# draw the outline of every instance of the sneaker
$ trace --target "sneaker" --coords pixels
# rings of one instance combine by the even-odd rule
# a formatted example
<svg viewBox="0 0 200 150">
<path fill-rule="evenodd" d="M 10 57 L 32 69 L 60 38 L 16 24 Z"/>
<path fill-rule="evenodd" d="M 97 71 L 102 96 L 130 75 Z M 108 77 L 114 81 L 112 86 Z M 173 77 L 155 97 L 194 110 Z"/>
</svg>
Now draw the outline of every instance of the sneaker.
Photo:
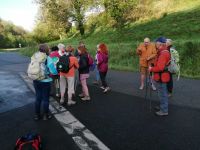
<svg viewBox="0 0 200 150">
<path fill-rule="evenodd" d="M 154 84 L 151 84 L 152 90 L 155 91 L 157 90 Z"/>
<path fill-rule="evenodd" d="M 106 87 L 104 91 L 102 92 L 105 93 L 106 93 L 111 90 L 110 87 Z"/>
<path fill-rule="evenodd" d="M 168 96 L 169 98 L 172 97 L 172 93 L 169 93 Z"/>
<path fill-rule="evenodd" d="M 86 96 L 82 98 L 80 99 L 84 101 L 90 100 L 90 96 Z"/>
<path fill-rule="evenodd" d="M 80 95 L 79 93 L 79 97 L 84 97 L 84 94 L 82 92 Z"/>
<path fill-rule="evenodd" d="M 56 94 L 56 97 L 60 97 L 60 94 Z"/>
<path fill-rule="evenodd" d="M 155 113 L 156 115 L 161 116 L 167 116 L 168 114 L 168 112 L 165 112 L 159 111 Z"/>
<path fill-rule="evenodd" d="M 138 88 L 141 90 L 145 89 L 144 88 L 144 85 L 142 85 Z"/>
<path fill-rule="evenodd" d="M 60 104 L 63 104 L 64 102 L 64 98 L 61 98 L 60 100 Z"/>
<path fill-rule="evenodd" d="M 99 85 L 99 81 L 96 80 L 92 82 L 94 83 L 92 84 Z"/>
<path fill-rule="evenodd" d="M 43 117 L 44 122 L 45 121 L 51 119 L 53 117 L 49 114 L 44 114 Z"/>
<path fill-rule="evenodd" d="M 72 100 L 68 100 L 67 105 L 70 106 L 76 104 L 76 102 Z"/>
<path fill-rule="evenodd" d="M 39 114 L 35 114 L 34 119 L 36 121 L 40 120 L 40 118 L 41 118 Z"/>
</svg>

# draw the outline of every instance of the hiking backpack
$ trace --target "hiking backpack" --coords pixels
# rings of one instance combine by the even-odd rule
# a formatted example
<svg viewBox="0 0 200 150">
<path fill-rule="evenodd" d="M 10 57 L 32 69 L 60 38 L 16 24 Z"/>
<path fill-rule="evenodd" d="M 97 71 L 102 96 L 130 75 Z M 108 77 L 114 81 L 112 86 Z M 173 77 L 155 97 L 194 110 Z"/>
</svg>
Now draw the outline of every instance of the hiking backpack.
<svg viewBox="0 0 200 150">
<path fill-rule="evenodd" d="M 45 64 L 47 60 L 47 57 L 45 53 L 37 52 L 39 53 L 36 53 L 31 57 L 31 61 L 28 67 L 27 73 L 29 78 L 31 78 L 33 80 L 42 80 L 46 78 L 46 66 Z M 36 55 L 40 56 L 38 57 L 39 59 L 36 58 Z"/>
<path fill-rule="evenodd" d="M 173 74 L 177 74 L 178 76 L 177 80 L 179 80 L 180 74 L 180 70 L 179 59 L 179 55 L 178 51 L 174 48 L 172 48 L 174 47 L 170 48 L 170 53 L 171 57 L 170 62 L 168 67 L 168 71 Z"/>
<path fill-rule="evenodd" d="M 31 133 L 28 134 L 19 138 L 16 143 L 15 146 L 14 150 L 42 150 L 42 146 L 41 139 L 40 135 Z"/>
<path fill-rule="evenodd" d="M 89 53 L 88 56 L 88 62 L 89 66 L 92 66 L 94 63 L 93 59 Z"/>
<path fill-rule="evenodd" d="M 57 62 L 56 66 L 58 72 L 68 73 L 71 68 L 70 65 L 70 55 L 64 55 L 60 57 L 58 63 Z"/>
</svg>

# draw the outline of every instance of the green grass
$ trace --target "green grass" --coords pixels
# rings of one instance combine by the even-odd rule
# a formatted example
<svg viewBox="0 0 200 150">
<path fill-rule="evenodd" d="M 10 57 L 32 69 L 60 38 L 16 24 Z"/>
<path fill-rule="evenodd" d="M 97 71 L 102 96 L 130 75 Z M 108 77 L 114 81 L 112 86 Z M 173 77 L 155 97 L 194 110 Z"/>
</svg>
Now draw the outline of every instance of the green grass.
<svg viewBox="0 0 200 150">
<path fill-rule="evenodd" d="M 72 45 L 76 47 L 79 41 L 81 40 L 85 42 L 88 49 L 93 56 L 96 50 L 96 45 L 101 42 L 105 42 L 109 48 L 109 64 L 110 68 L 119 70 L 138 71 L 138 58 L 135 53 L 135 50 L 138 44 L 143 41 L 144 37 L 149 37 L 153 40 L 160 36 L 164 36 L 170 38 L 174 40 L 174 44 L 177 50 L 179 51 L 181 59 L 181 75 L 185 77 L 192 78 L 200 78 L 200 15 L 200 6 L 196 7 L 196 8 L 174 13 L 166 14 L 162 17 L 158 19 L 155 18 L 148 21 L 139 21 L 133 24 L 128 26 L 121 31 L 116 31 L 115 29 L 102 27 L 97 28 L 93 33 L 86 33 L 85 37 L 76 36 L 72 38 L 67 39 L 60 41 L 54 41 L 49 43 L 50 46 L 55 45 L 59 43 L 63 43 L 67 45 Z M 31 56 L 33 52 L 37 50 L 37 47 L 26 48 L 21 50 L 24 55 Z"/>
</svg>

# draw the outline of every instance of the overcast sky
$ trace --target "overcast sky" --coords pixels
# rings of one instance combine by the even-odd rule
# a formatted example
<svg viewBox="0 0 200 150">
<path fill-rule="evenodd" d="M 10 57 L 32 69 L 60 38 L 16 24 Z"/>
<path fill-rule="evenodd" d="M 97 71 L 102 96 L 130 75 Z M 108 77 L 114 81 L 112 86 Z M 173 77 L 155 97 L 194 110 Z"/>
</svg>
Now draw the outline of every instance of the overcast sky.
<svg viewBox="0 0 200 150">
<path fill-rule="evenodd" d="M 37 13 L 37 6 L 34 2 L 33 4 L 33 0 L 0 0 L 0 18 L 7 21 L 11 21 L 16 25 L 22 26 L 25 29 L 30 31 L 33 29 L 35 22 L 35 17 Z"/>
</svg>

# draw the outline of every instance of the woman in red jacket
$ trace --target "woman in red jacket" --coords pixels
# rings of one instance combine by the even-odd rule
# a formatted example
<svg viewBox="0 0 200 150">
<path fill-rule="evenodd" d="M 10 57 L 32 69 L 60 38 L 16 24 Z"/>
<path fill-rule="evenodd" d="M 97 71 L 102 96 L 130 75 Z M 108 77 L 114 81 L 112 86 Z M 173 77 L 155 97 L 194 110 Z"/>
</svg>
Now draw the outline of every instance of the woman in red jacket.
<svg viewBox="0 0 200 150">
<path fill-rule="evenodd" d="M 167 49 L 166 43 L 166 39 L 162 37 L 159 38 L 155 41 L 158 42 L 159 42 L 158 55 L 157 61 L 156 61 L 154 66 L 153 67 L 149 67 L 149 71 L 154 73 L 153 78 L 158 84 L 158 91 L 160 102 L 160 107 L 158 112 L 156 112 L 156 115 L 163 116 L 169 115 L 168 114 L 168 100 L 167 87 L 166 83 L 169 82 L 170 78 L 170 75 L 168 70 L 167 67 L 169 65 L 170 59 L 170 54 L 168 50 Z"/>
</svg>

